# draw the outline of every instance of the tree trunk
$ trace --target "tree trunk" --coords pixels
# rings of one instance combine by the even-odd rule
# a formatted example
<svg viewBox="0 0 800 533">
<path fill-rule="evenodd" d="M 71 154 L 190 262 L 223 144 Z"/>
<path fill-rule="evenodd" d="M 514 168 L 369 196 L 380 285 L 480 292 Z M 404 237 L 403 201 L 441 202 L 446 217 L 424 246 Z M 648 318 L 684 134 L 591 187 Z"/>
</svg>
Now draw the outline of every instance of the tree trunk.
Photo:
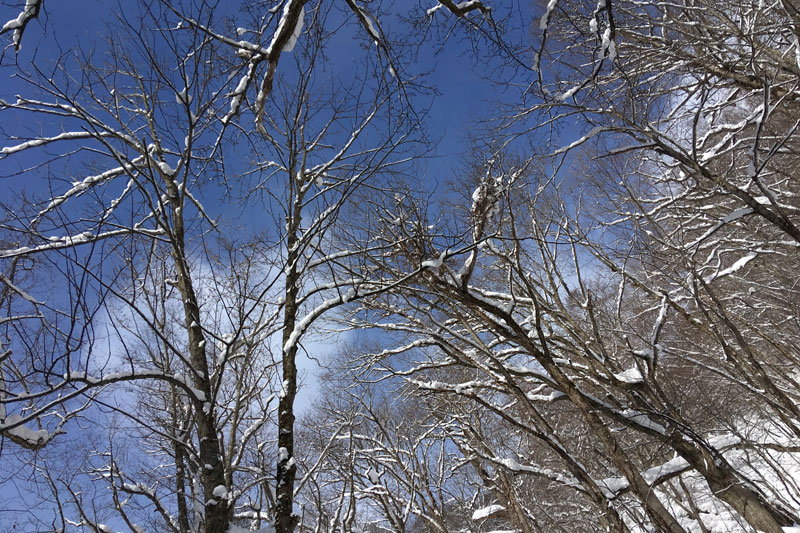
<svg viewBox="0 0 800 533">
<path fill-rule="evenodd" d="M 217 487 L 225 487 L 224 466 L 222 460 L 222 449 L 216 429 L 214 408 L 205 409 L 203 404 L 212 401 L 211 388 L 204 336 L 200 323 L 200 311 L 197 297 L 195 293 L 185 252 L 184 227 L 181 211 L 182 206 L 177 187 L 173 181 L 165 180 L 173 212 L 174 225 L 172 232 L 173 257 L 178 276 L 178 287 L 181 293 L 186 329 L 188 333 L 189 357 L 192 366 L 193 382 L 194 388 L 203 394 L 205 398 L 195 398 L 194 403 L 199 443 L 200 468 L 205 510 L 204 533 L 227 533 L 233 511 L 226 498 L 218 498 L 214 493 Z"/>
<path fill-rule="evenodd" d="M 292 533 L 297 526 L 298 518 L 293 512 L 293 504 L 296 469 L 294 458 L 294 426 L 295 418 L 293 405 L 296 394 L 297 378 L 296 356 L 297 352 L 297 340 L 291 341 L 296 324 L 298 311 L 297 304 L 298 286 L 297 261 L 298 257 L 295 224 L 291 224 L 287 241 L 288 250 L 284 315 L 282 360 L 283 380 L 279 401 L 278 426 L 278 455 L 276 479 L 276 493 L 275 526 L 277 533 Z"/>
<path fill-rule="evenodd" d="M 713 493 L 721 500 L 727 503 L 739 514 L 744 518 L 747 523 L 757 531 L 765 533 L 783 533 L 783 526 L 792 526 L 798 520 L 786 511 L 777 507 L 769 502 L 745 481 L 739 477 L 731 466 L 718 451 L 713 457 L 706 451 L 699 448 L 692 443 L 682 438 L 675 438 L 670 444 L 689 464 L 703 476 Z"/>
<path fill-rule="evenodd" d="M 502 319 L 511 330 L 499 326 L 496 331 L 527 350 L 537 360 L 579 411 L 593 432 L 598 438 L 615 465 L 628 482 L 631 491 L 639 499 L 656 528 L 664 533 L 687 533 L 684 529 L 662 504 L 636 467 L 629 461 L 604 422 L 586 397 L 554 361 L 545 341 L 542 350 L 532 342 L 527 333 L 515 320 L 511 314 L 483 300 L 476 298 L 467 291 L 459 291 L 458 298 L 471 307 L 486 311 Z M 544 338 L 543 333 L 539 331 L 540 339 Z"/>
<path fill-rule="evenodd" d="M 182 444 L 185 433 L 185 429 L 183 426 L 183 420 L 179 421 L 178 398 L 174 384 L 171 388 L 171 395 L 172 405 L 170 406 L 173 426 L 172 436 L 173 440 L 172 444 L 175 460 L 175 480 L 178 515 L 177 519 L 178 527 L 181 533 L 188 533 L 190 530 L 189 515 L 185 492 L 186 486 L 186 475 L 185 452 Z"/>
</svg>

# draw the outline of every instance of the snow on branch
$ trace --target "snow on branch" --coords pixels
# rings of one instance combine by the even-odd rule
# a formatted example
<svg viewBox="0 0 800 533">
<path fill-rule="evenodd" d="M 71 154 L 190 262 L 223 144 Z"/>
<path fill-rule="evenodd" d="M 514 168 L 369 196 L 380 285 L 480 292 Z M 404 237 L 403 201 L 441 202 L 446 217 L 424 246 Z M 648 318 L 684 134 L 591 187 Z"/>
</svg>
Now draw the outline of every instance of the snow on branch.
<svg viewBox="0 0 800 533">
<path fill-rule="evenodd" d="M 397 70 L 394 63 L 391 58 L 392 56 L 392 51 L 386 42 L 379 22 L 375 15 L 366 9 L 360 6 L 353 0 L 345 0 L 350 8 L 355 14 L 364 28 L 373 40 L 376 46 L 382 51 L 384 56 L 389 63 L 388 70 L 391 76 L 395 78 Z"/>
<path fill-rule="evenodd" d="M 162 237 L 166 232 L 162 229 L 150 229 L 141 227 L 142 221 L 130 228 L 125 228 L 96 234 L 87 231 L 76 235 L 69 235 L 61 237 L 52 237 L 49 242 L 34 247 L 24 246 L 10 249 L 0 250 L 0 259 L 18 257 L 57 249 L 61 249 L 83 244 L 93 243 L 101 240 L 131 234 L 140 234 L 152 237 Z"/>
<path fill-rule="evenodd" d="M 0 272 L 0 282 L 7 286 L 12 291 L 16 293 L 25 300 L 35 305 L 44 305 L 44 303 L 37 300 L 32 296 L 22 289 L 18 287 L 9 279 Z"/>
<path fill-rule="evenodd" d="M 12 42 L 17 53 L 21 46 L 21 42 L 23 34 L 28 24 L 33 20 L 37 18 L 43 4 L 43 0 L 26 0 L 26 4 L 17 17 L 6 22 L 0 30 L 0 36 L 13 30 Z"/>
<path fill-rule="evenodd" d="M 676 457 L 642 472 L 642 477 L 649 486 L 656 487 L 673 478 L 692 470 L 688 462 L 681 457 Z M 609 499 L 614 499 L 618 497 L 629 489 L 629 482 L 624 477 L 613 477 L 600 480 L 598 484 Z M 724 434 L 708 439 L 708 445 L 721 452 L 726 452 L 736 449 L 742 442 L 741 438 L 732 434 Z"/>
<path fill-rule="evenodd" d="M 548 29 L 551 16 L 558 4 L 558 0 L 549 0 L 547 4 L 545 13 L 542 16 L 539 23 L 539 28 L 544 31 Z"/>
<path fill-rule="evenodd" d="M 556 150 L 552 155 L 558 155 L 566 153 L 575 148 L 583 144 L 592 138 L 607 130 L 607 128 L 599 126 L 593 128 L 585 135 L 573 142 Z M 572 91 L 572 89 L 558 98 L 562 100 L 572 96 L 566 94 Z"/>
<path fill-rule="evenodd" d="M 281 53 L 292 51 L 302 31 L 305 13 L 304 3 L 308 0 L 287 0 L 276 28 L 267 47 L 244 40 L 237 40 L 216 32 L 192 19 L 186 17 L 174 8 L 170 8 L 181 20 L 215 40 L 223 43 L 235 49 L 236 55 L 248 59 L 247 72 L 239 81 L 234 91 L 230 93 L 231 101 L 230 111 L 222 119 L 223 124 L 227 124 L 239 111 L 245 93 L 257 76 L 256 69 L 262 62 L 267 61 L 267 70 L 260 82 L 255 101 L 255 111 L 256 123 L 260 130 L 266 100 L 271 92 L 275 73 Z"/>
<path fill-rule="evenodd" d="M 74 182 L 71 188 L 63 194 L 55 197 L 50 201 L 46 207 L 39 212 L 35 218 L 33 223 L 39 220 L 45 215 L 72 197 L 80 195 L 96 185 L 100 184 L 124 174 L 129 174 L 135 171 L 138 165 L 144 162 L 144 156 L 140 156 L 130 161 L 130 163 L 111 169 L 96 175 L 89 176 L 80 181 Z"/>
<path fill-rule="evenodd" d="M 3 147 L 0 151 L 0 157 L 2 157 L 25 150 L 29 148 L 40 146 L 63 140 L 92 139 L 99 137 L 110 137 L 112 134 L 108 132 L 96 132 L 75 131 L 71 132 L 65 132 L 53 137 L 46 137 L 34 139 L 12 146 Z"/>
<path fill-rule="evenodd" d="M 346 0 L 348 5 L 357 16 L 361 23 L 376 43 L 379 44 L 383 42 L 382 32 L 381 32 L 379 23 L 376 17 L 370 12 L 364 8 L 360 7 L 354 0 Z"/>
<path fill-rule="evenodd" d="M 256 97 L 255 106 L 256 123 L 260 125 L 266 100 L 271 91 L 274 77 L 280 55 L 284 51 L 288 52 L 293 49 L 302 28 L 304 13 L 304 3 L 308 0 L 287 0 L 282 15 L 266 53 L 266 58 L 268 63 L 267 70 Z"/>
<path fill-rule="evenodd" d="M 453 14 L 459 17 L 463 17 L 468 13 L 476 10 L 480 11 L 483 15 L 489 15 L 491 12 L 491 7 L 487 6 L 479 0 L 469 0 L 458 3 L 456 3 L 451 0 L 439 0 L 439 4 L 427 10 L 426 14 L 429 16 L 433 15 L 436 11 L 443 7 Z"/>
<path fill-rule="evenodd" d="M 7 437 L 16 444 L 24 448 L 31 450 L 37 450 L 42 448 L 48 444 L 57 435 L 64 432 L 60 428 L 51 432 L 46 429 L 34 429 L 22 423 L 23 418 L 19 415 L 11 415 L 7 417 L 0 416 L 0 435 Z M 5 410 L 1 402 L 0 409 Z"/>
<path fill-rule="evenodd" d="M 473 513 L 471 519 L 474 521 L 478 521 L 491 518 L 499 517 L 505 514 L 506 508 L 503 506 L 498 504 L 494 504 L 475 510 Z"/>
</svg>

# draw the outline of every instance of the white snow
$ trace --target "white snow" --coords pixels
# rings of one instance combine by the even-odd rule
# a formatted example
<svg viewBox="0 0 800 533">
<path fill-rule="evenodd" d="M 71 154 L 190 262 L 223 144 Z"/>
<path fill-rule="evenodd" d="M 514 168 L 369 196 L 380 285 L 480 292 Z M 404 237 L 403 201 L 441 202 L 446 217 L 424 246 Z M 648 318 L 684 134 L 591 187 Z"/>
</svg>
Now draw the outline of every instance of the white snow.
<svg viewBox="0 0 800 533">
<path fill-rule="evenodd" d="M 18 287 L 9 279 L 0 272 L 0 282 L 1 282 L 14 292 L 15 292 L 25 300 L 31 303 L 38 305 L 43 305 L 43 302 L 40 302 L 33 297 L 25 291 Z"/>
<path fill-rule="evenodd" d="M 34 14 L 41 4 L 42 0 L 26 0 L 25 6 L 16 18 L 10 20 L 5 23 L 0 31 L 4 33 L 7 31 L 14 30 L 12 40 L 15 47 L 19 47 L 21 40 L 23 27 L 30 19 L 34 18 Z"/>
<path fill-rule="evenodd" d="M 161 161 L 156 162 L 159 169 L 162 174 L 169 177 L 174 176 L 176 172 L 174 168 L 172 168 L 168 163 Z"/>
<path fill-rule="evenodd" d="M 244 90 L 245 89 L 248 82 L 249 78 L 245 76 L 241 79 L 237 85 L 237 86 L 234 91 L 234 94 L 241 94 Z"/>
<path fill-rule="evenodd" d="M 19 415 L 14 414 L 7 417 L 0 422 L 0 432 L 4 433 L 22 440 L 33 446 L 41 445 L 51 440 L 53 436 L 46 429 L 34 430 L 24 425 L 18 425 L 15 427 L 10 427 L 20 423 L 24 419 Z"/>
<path fill-rule="evenodd" d="M 565 153 L 578 146 L 582 144 L 593 137 L 604 131 L 605 127 L 597 126 L 592 128 L 588 133 L 577 140 L 566 146 L 560 148 L 552 154 L 555 155 Z M 559 100 L 563 100 L 567 98 L 566 93 L 559 96 Z"/>
<path fill-rule="evenodd" d="M 666 434 L 666 429 L 661 425 L 653 421 L 650 417 L 643 413 L 632 409 L 625 409 L 620 414 L 624 417 L 641 426 L 662 434 Z"/>
<path fill-rule="evenodd" d="M 173 378 L 182 383 L 189 389 L 198 401 L 202 402 L 206 402 L 206 397 L 203 391 L 192 386 L 192 380 L 188 377 L 178 373 L 173 374 Z"/>
<path fill-rule="evenodd" d="M 720 229 L 724 225 L 735 221 L 754 212 L 751 208 L 747 207 L 745 208 L 739 208 L 734 210 L 724 217 L 716 224 L 707 230 L 703 235 L 686 245 L 686 249 L 690 249 L 696 246 Z M 765 197 L 757 197 L 756 200 L 760 203 L 765 203 L 758 200 L 761 198 L 768 201 Z"/>
<path fill-rule="evenodd" d="M 606 57 L 613 62 L 616 56 L 616 46 L 614 42 L 611 38 L 611 28 L 609 25 L 604 31 L 602 37 L 600 56 L 601 58 Z"/>
<path fill-rule="evenodd" d="M 285 379 L 282 383 L 281 391 L 279 393 L 279 398 L 283 399 L 284 398 L 286 397 L 288 388 L 289 386 L 289 381 Z"/>
<path fill-rule="evenodd" d="M 793 34 L 793 41 L 794 53 L 796 65 L 800 68 L 800 39 L 797 38 L 796 30 Z"/>
<path fill-rule="evenodd" d="M 72 140 L 89 138 L 93 136 L 92 134 L 85 132 L 65 132 L 52 137 L 43 137 L 34 139 L 15 145 L 3 147 L 0 151 L 1 154 L 11 154 L 23 151 L 35 147 L 64 140 Z"/>
<path fill-rule="evenodd" d="M 176 102 L 179 104 L 190 104 L 192 100 L 192 96 L 188 94 L 188 90 L 185 86 L 183 89 L 176 94 Z"/>
<path fill-rule="evenodd" d="M 436 259 L 423 261 L 421 265 L 421 268 L 437 269 L 441 267 L 444 261 L 448 254 L 449 248 L 440 254 Z"/>
<path fill-rule="evenodd" d="M 288 340 L 284 344 L 283 349 L 286 353 L 297 344 L 302 336 L 315 320 L 329 310 L 334 308 L 343 303 L 347 303 L 359 295 L 352 287 L 345 292 L 336 297 L 325 300 L 296 323 L 295 327 Z"/>
<path fill-rule="evenodd" d="M 532 401 L 547 402 L 552 402 L 566 396 L 563 392 L 558 391 L 554 391 L 547 395 L 528 393 L 526 395 L 527 398 Z"/>
<path fill-rule="evenodd" d="M 433 15 L 438 10 L 443 7 L 443 5 L 438 3 L 436 5 L 430 8 L 426 11 L 426 15 L 429 16 Z"/>
<path fill-rule="evenodd" d="M 131 164 L 115 168 L 96 175 L 89 176 L 80 181 L 72 182 L 72 188 L 62 195 L 53 198 L 47 206 L 43 210 L 38 213 L 36 218 L 38 219 L 70 198 L 74 196 L 78 196 L 96 184 L 99 184 L 128 172 L 134 171 L 136 165 L 144 161 L 144 157 L 140 156 L 131 161 Z"/>
<path fill-rule="evenodd" d="M 468 9 L 480 4 L 482 0 L 467 0 L 454 5 L 456 12 L 463 12 Z M 426 15 L 430 16 L 443 7 L 444 7 L 442 3 L 437 3 L 436 5 L 430 8 L 426 11 Z"/>
<path fill-rule="evenodd" d="M 622 477 L 614 477 L 612 478 L 607 478 L 603 480 L 598 483 L 601 489 L 605 489 L 604 492 L 607 491 L 606 495 L 611 498 L 615 497 L 619 493 L 624 490 L 628 487 L 628 483 L 626 479 Z"/>
<path fill-rule="evenodd" d="M 495 187 L 502 185 L 502 178 L 496 178 L 494 184 L 490 182 L 487 175 L 487 179 L 481 182 L 473 192 L 472 197 L 473 202 L 471 207 L 471 211 L 474 216 L 485 215 L 488 219 L 496 214 L 499 208 L 497 196 L 493 194 Z"/>
<path fill-rule="evenodd" d="M 615 374 L 614 377 L 618 380 L 623 382 L 632 384 L 639 383 L 643 382 L 643 377 L 638 369 L 635 365 L 618 374 Z"/>
<path fill-rule="evenodd" d="M 642 473 L 643 477 L 648 484 L 652 484 L 661 477 L 668 476 L 682 471 L 688 468 L 688 464 L 682 457 L 677 457 L 665 463 L 649 469 Z"/>
<path fill-rule="evenodd" d="M 275 47 L 276 42 L 280 34 L 284 31 L 284 27 L 288 24 L 288 17 L 290 12 L 297 2 L 297 0 L 290 0 L 285 3 L 283 11 L 277 27 L 275 31 L 268 47 L 265 51 L 268 55 Z M 298 21 L 293 30 L 292 35 L 286 45 L 280 50 L 288 52 L 292 50 L 296 41 L 296 33 L 298 37 L 300 32 L 302 29 L 302 23 L 304 16 L 304 8 L 301 7 L 300 15 Z M 291 45 L 291 48 L 287 48 Z"/>
<path fill-rule="evenodd" d="M 483 199 L 485 195 L 485 188 L 482 183 L 482 185 L 476 188 L 472 193 L 473 207 Z"/>
<path fill-rule="evenodd" d="M 740 258 L 730 266 L 719 271 L 711 275 L 704 279 L 706 283 L 709 283 L 716 279 L 733 274 L 745 266 L 751 261 L 757 257 L 757 253 L 753 252 Z"/>
<path fill-rule="evenodd" d="M 285 447 L 280 447 L 278 450 L 278 461 L 281 462 L 288 460 L 289 456 L 288 451 Z"/>
<path fill-rule="evenodd" d="M 539 25 L 540 29 L 544 31 L 548 28 L 550 18 L 552 13 L 556 9 L 558 0 L 549 0 L 547 5 L 545 14 L 541 17 Z"/>
<path fill-rule="evenodd" d="M 502 464 L 507 468 L 512 471 L 519 471 L 524 469 L 517 460 L 513 458 L 504 458 L 497 461 Z"/>
<path fill-rule="evenodd" d="M 304 24 L 304 18 L 305 12 L 304 7 L 301 7 L 299 17 L 292 34 L 287 42 L 282 49 L 282 52 L 290 52 L 293 50 L 300 35 Z M 287 9 L 289 5 L 287 2 Z"/>
<path fill-rule="evenodd" d="M 40 0 L 27 0 L 24 8 L 22 12 L 15 18 L 10 20 L 5 23 L 2 29 L 3 32 L 19 28 L 23 25 L 26 19 L 32 16 L 32 12 L 34 7 L 39 4 Z"/>
<path fill-rule="evenodd" d="M 565 101 L 574 96 L 580 89 L 580 85 L 576 85 L 568 90 L 561 94 L 556 97 L 559 101 Z"/>
<path fill-rule="evenodd" d="M 751 253 L 737 260 L 734 264 L 727 268 L 719 272 L 719 274 L 715 277 L 719 277 L 733 273 L 739 270 L 756 257 L 757 254 Z"/>
<path fill-rule="evenodd" d="M 227 488 L 223 485 L 219 485 L 214 488 L 212 494 L 213 492 L 214 497 L 221 499 L 223 499 L 227 497 L 228 493 Z"/>
<path fill-rule="evenodd" d="M 200 483 L 200 476 L 194 476 L 192 482 L 192 492 L 197 497 L 191 498 L 193 511 L 192 516 L 192 531 L 200 531 L 201 521 L 203 514 L 203 507 L 199 495 L 201 495 L 202 491 Z"/>
<path fill-rule="evenodd" d="M 239 81 L 235 89 L 231 94 L 230 109 L 227 115 L 221 120 L 226 125 L 230 120 L 239 110 L 243 96 L 250 81 L 253 77 L 255 73 L 255 64 L 251 62 L 246 73 Z"/>
<path fill-rule="evenodd" d="M 729 223 L 749 214 L 753 212 L 752 208 L 746 207 L 748 208 L 740 208 L 733 211 L 721 219 L 721 223 Z"/>
<path fill-rule="evenodd" d="M 380 33 L 376 26 L 377 21 L 373 15 L 369 11 L 360 8 L 359 10 L 363 16 L 367 29 L 374 41 L 377 43 L 381 41 Z"/>
<path fill-rule="evenodd" d="M 480 4 L 480 0 L 469 0 L 467 1 L 461 2 L 455 5 L 458 10 L 464 10 L 472 7 L 473 6 Z"/>
<path fill-rule="evenodd" d="M 473 521 L 477 521 L 489 517 L 506 509 L 504 506 L 497 504 L 493 504 L 477 510 L 473 512 L 472 519 Z"/>
</svg>

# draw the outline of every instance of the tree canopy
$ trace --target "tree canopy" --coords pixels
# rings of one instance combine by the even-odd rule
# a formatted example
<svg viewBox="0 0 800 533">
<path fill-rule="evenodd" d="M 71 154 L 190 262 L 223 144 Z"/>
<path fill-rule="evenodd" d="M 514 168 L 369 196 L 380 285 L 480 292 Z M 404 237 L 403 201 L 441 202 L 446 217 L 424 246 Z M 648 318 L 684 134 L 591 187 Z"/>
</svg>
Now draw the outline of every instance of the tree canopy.
<svg viewBox="0 0 800 533">
<path fill-rule="evenodd" d="M 48 0 L 6 1 L 0 11 L 4 84 L 0 91 L 0 523 L 8 531 L 329 532 L 790 532 L 800 528 L 800 294 L 796 272 L 800 242 L 800 137 L 800 8 L 794 0 L 583 1 L 390 3 L 377 1 L 169 2 L 69 5 Z"/>
</svg>

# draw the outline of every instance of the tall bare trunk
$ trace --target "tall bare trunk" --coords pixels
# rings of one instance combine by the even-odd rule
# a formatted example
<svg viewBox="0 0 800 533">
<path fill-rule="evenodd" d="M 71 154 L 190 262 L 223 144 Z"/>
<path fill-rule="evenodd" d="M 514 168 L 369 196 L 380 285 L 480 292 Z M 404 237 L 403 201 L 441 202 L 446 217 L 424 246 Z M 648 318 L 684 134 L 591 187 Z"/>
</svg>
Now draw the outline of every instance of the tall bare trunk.
<svg viewBox="0 0 800 533">
<path fill-rule="evenodd" d="M 296 325 L 298 309 L 297 305 L 298 285 L 297 261 L 298 257 L 295 224 L 290 224 L 288 242 L 288 265 L 286 277 L 286 287 L 284 309 L 282 369 L 283 373 L 282 377 L 283 381 L 279 401 L 278 424 L 278 447 L 279 451 L 276 478 L 276 494 L 275 525 L 277 533 L 290 533 L 294 531 L 299 519 L 293 512 L 293 505 L 296 468 L 294 457 L 294 403 L 297 385 L 297 369 L 296 364 L 297 342 L 290 342 Z"/>
<path fill-rule="evenodd" d="M 173 180 L 166 180 L 167 189 L 173 210 L 174 225 L 171 236 L 173 257 L 178 276 L 178 284 L 183 304 L 185 325 L 188 333 L 189 359 L 192 366 L 193 382 L 194 388 L 203 394 L 205 398 L 195 398 L 195 412 L 199 444 L 200 468 L 205 510 L 204 533 L 227 533 L 232 515 L 232 509 L 227 499 L 218 497 L 214 493 L 217 487 L 225 487 L 225 478 L 221 444 L 216 430 L 214 409 L 205 409 L 203 403 L 212 401 L 212 393 L 203 331 L 200 325 L 200 309 L 198 299 L 195 292 L 185 251 L 184 226 L 181 213 L 182 205 L 177 187 Z"/>
</svg>

